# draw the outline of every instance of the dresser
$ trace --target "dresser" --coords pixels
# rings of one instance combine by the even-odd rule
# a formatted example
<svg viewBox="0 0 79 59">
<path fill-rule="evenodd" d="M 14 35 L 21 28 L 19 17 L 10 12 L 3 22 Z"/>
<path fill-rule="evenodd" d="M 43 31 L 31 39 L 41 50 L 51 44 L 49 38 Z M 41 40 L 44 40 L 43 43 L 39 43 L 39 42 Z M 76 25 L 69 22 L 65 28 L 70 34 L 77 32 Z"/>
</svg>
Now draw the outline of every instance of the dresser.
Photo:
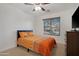
<svg viewBox="0 0 79 59">
<path fill-rule="evenodd" d="M 67 56 L 79 56 L 79 32 L 77 31 L 68 31 L 67 34 Z"/>
</svg>

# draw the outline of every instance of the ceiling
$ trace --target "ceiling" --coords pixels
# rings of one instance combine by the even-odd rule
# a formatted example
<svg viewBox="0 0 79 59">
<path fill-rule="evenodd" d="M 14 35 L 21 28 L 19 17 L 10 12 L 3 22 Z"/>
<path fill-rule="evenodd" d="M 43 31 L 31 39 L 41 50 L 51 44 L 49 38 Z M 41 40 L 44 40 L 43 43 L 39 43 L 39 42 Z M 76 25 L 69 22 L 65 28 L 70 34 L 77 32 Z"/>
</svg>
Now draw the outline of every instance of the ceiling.
<svg viewBox="0 0 79 59">
<path fill-rule="evenodd" d="M 60 11 L 71 9 L 77 7 L 79 4 L 77 3 L 52 3 L 44 5 L 41 6 L 43 7 L 48 11 L 40 11 L 36 12 L 38 11 L 33 11 L 34 5 L 26 5 L 23 3 L 9 3 L 9 5 L 11 5 L 21 10 L 25 13 L 27 13 L 33 15 L 41 15 L 49 13 L 51 13 L 62 12 Z"/>
</svg>

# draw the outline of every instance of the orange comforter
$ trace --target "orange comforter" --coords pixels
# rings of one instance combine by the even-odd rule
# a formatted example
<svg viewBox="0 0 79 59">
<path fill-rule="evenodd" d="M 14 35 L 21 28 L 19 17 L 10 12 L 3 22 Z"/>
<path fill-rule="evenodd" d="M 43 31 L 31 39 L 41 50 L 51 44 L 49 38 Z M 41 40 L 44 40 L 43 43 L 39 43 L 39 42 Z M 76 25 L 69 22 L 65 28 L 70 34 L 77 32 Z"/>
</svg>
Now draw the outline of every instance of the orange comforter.
<svg viewBox="0 0 79 59">
<path fill-rule="evenodd" d="M 25 47 L 25 48 L 29 48 L 34 51 L 43 55 L 51 55 L 52 48 L 56 45 L 55 39 L 50 37 L 48 38 L 37 36 L 28 36 L 30 37 L 18 38 L 17 44 L 18 42 L 18 45 L 21 45 Z"/>
<path fill-rule="evenodd" d="M 55 47 L 56 43 L 55 39 L 53 38 L 46 38 L 48 39 L 40 40 L 35 41 L 34 46 L 34 50 L 39 53 L 46 56 L 51 55 L 52 49 L 53 48 Z"/>
</svg>

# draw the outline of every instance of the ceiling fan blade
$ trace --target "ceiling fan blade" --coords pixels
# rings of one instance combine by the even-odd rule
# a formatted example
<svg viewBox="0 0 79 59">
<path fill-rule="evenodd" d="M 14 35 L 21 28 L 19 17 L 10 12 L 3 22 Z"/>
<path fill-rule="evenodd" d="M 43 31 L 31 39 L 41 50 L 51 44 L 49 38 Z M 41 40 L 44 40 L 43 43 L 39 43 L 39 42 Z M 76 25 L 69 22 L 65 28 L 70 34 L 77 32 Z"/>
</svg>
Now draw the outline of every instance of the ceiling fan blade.
<svg viewBox="0 0 79 59">
<path fill-rule="evenodd" d="M 26 5 L 34 5 L 31 3 L 23 3 Z"/>
<path fill-rule="evenodd" d="M 33 4 L 38 5 L 42 4 L 40 5 L 46 5 L 51 3 L 25 3 L 23 4 L 30 5 L 35 5 Z"/>
<path fill-rule="evenodd" d="M 44 11 L 46 10 L 42 7 L 40 8 Z"/>
<path fill-rule="evenodd" d="M 51 3 L 42 3 L 40 4 L 45 5 L 49 4 Z"/>
</svg>

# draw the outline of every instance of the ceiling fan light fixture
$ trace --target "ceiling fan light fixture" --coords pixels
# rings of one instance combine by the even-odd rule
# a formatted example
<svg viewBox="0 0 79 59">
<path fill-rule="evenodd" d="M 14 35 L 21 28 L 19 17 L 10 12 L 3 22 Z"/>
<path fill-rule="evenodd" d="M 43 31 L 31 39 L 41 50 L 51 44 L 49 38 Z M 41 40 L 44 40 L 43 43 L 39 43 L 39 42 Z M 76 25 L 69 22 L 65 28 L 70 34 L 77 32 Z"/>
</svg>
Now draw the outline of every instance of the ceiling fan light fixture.
<svg viewBox="0 0 79 59">
<path fill-rule="evenodd" d="M 35 11 L 45 11 L 45 9 L 39 6 L 37 6 L 32 10 Z"/>
<path fill-rule="evenodd" d="M 35 11 L 40 11 L 41 9 L 41 7 L 39 6 L 37 7 L 35 7 Z"/>
</svg>

